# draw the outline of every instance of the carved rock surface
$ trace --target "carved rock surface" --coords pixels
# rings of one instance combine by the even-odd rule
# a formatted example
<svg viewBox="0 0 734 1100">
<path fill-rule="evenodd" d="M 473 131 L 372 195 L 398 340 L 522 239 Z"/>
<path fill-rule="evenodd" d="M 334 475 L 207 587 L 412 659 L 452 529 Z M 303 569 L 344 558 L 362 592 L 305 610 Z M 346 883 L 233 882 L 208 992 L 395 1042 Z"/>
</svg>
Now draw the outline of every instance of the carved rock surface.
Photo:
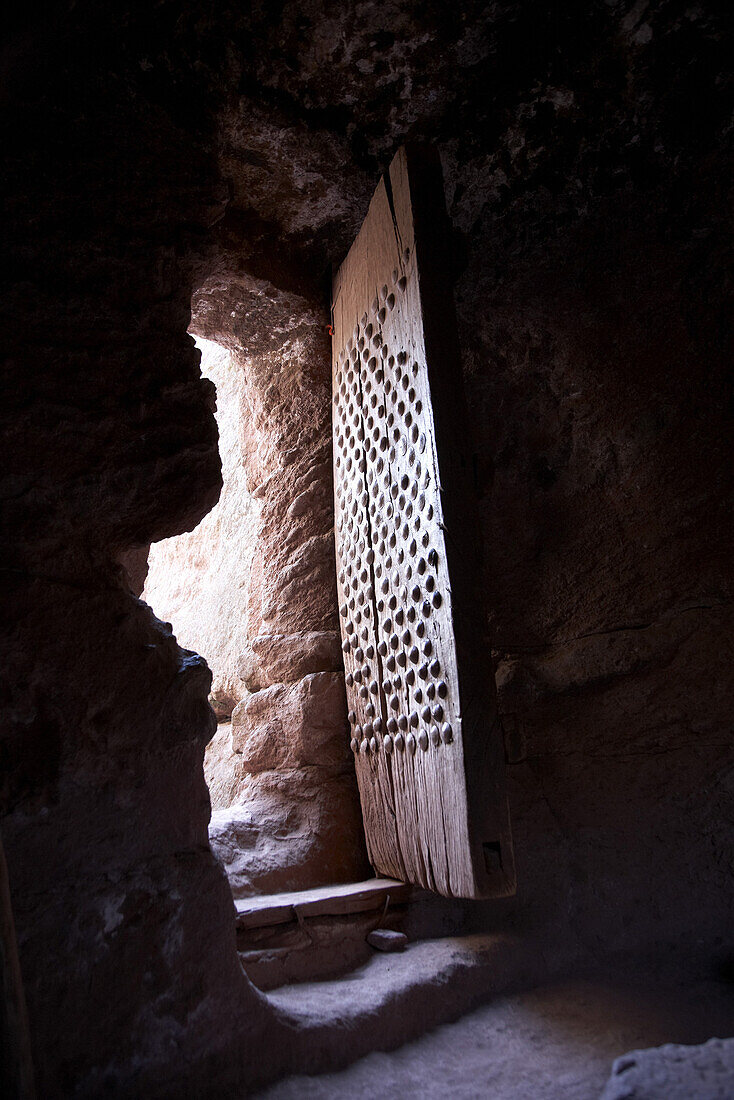
<svg viewBox="0 0 734 1100">
<path fill-rule="evenodd" d="M 14 585 L 12 632 L 4 641 L 6 682 L 16 684 L 3 737 L 3 840 L 6 847 L 25 990 L 29 1007 L 35 1071 L 41 1095 L 64 1095 L 59 1074 L 82 1096 L 126 1090 L 133 1063 L 143 1091 L 155 1090 L 163 1077 L 175 1090 L 186 1080 L 204 1088 L 200 1065 L 212 1057 L 231 1069 L 242 1031 L 232 1020 L 258 1007 L 233 954 L 231 897 L 225 877 L 207 845 L 209 799 L 202 772 L 203 750 L 216 725 L 206 698 L 212 678 L 202 658 L 179 648 L 169 630 L 129 593 L 112 561 L 89 561 L 78 548 L 73 557 L 57 556 L 53 578 Z M 185 1046 L 178 1069 L 170 1066 L 170 1042 Z M 59 644 L 72 623 L 74 641 L 60 655 Z M 47 958 L 53 956 L 58 980 L 50 978 Z M 191 1006 L 182 1018 L 171 1005 Z M 140 990 L 149 989 L 151 998 L 142 1005 Z"/>
<path fill-rule="evenodd" d="M 361 818 L 352 769 L 302 766 L 294 769 L 281 768 L 244 777 L 238 787 L 238 804 L 214 810 L 209 829 L 211 848 L 225 870 L 234 896 L 240 897 L 327 885 L 353 880 L 359 871 L 369 875 L 367 864 L 357 862 L 353 837 L 361 831 Z"/>
<path fill-rule="evenodd" d="M 277 684 L 250 695 L 235 709 L 232 718 L 232 741 L 234 750 L 241 754 L 244 768 L 252 774 L 280 767 L 349 765 L 350 758 L 345 710 L 344 673 L 313 673 L 292 684 Z"/>
<path fill-rule="evenodd" d="M 339 634 L 335 631 L 304 631 L 296 634 L 259 635 L 252 639 L 240 664 L 240 675 L 250 692 L 278 683 L 289 683 L 311 672 L 343 671 Z"/>
<path fill-rule="evenodd" d="M 207 775 L 216 812 L 210 839 L 236 893 L 302 888 L 363 878 L 368 872 L 353 764 L 349 751 L 342 660 L 338 641 L 330 452 L 330 350 L 318 312 L 303 298 L 256 279 L 235 284 L 238 292 L 223 295 L 217 283 L 206 284 L 195 298 L 194 324 L 198 330 L 233 349 L 246 389 L 241 428 L 248 485 L 260 510 L 247 596 L 246 631 L 240 631 L 238 657 L 229 670 L 241 680 L 240 701 L 232 713 L 231 733 L 219 736 L 208 752 Z M 257 841 L 246 840 L 252 829 Z"/>
<path fill-rule="evenodd" d="M 734 1092 L 734 1039 L 713 1038 L 700 1046 L 669 1044 L 654 1049 L 633 1051 L 615 1059 L 611 1076 L 599 1100 L 699 1100 L 727 1100 Z"/>
<path fill-rule="evenodd" d="M 347 756 L 342 735 L 346 719 L 341 710 L 342 676 L 323 675 L 306 678 L 323 684 L 321 692 L 309 694 L 303 681 L 288 685 L 263 705 L 267 729 L 282 718 L 288 731 L 302 732 L 304 759 L 290 767 L 286 757 L 293 759 L 296 743 L 288 745 L 273 770 L 252 770 L 246 753 L 232 751 L 233 732 L 231 723 L 221 723 L 206 749 L 205 772 L 213 810 L 209 831 L 211 848 L 226 871 L 234 897 L 360 880 L 370 874 L 364 849 L 361 813 L 352 764 Z M 337 709 L 333 731 L 327 730 L 326 752 L 318 752 L 318 765 L 303 762 L 314 757 L 314 742 L 324 731 L 321 709 L 325 697 L 331 696 Z M 268 759 L 272 754 L 257 736 L 253 739 Z M 279 695 L 289 703 L 284 712 L 277 704 Z"/>
</svg>

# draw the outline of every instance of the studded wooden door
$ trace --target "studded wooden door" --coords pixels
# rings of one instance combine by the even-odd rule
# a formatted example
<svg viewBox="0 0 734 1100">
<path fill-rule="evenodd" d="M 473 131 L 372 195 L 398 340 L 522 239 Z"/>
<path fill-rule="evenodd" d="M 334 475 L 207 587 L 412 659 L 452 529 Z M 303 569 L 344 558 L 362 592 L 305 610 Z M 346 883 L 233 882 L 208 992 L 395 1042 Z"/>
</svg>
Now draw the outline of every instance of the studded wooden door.
<svg viewBox="0 0 734 1100">
<path fill-rule="evenodd" d="M 455 897 L 499 896 L 514 891 L 514 869 L 492 672 L 478 599 L 477 509 L 471 495 L 455 321 L 447 258 L 448 235 L 439 162 L 429 150 L 400 150 L 376 191 L 363 226 L 333 283 L 333 423 L 336 549 L 340 614 L 351 736 L 370 860 L 377 871 Z"/>
</svg>

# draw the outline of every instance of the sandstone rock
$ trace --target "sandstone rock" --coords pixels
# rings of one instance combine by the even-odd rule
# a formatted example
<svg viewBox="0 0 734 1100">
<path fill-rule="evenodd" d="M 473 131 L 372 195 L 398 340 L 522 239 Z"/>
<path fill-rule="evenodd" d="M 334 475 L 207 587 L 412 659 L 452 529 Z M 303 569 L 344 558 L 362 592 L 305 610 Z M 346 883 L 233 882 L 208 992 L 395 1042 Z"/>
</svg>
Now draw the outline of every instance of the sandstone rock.
<svg viewBox="0 0 734 1100">
<path fill-rule="evenodd" d="M 297 634 L 259 635 L 250 641 L 247 653 L 240 665 L 240 675 L 250 691 L 280 683 L 290 683 L 303 677 L 307 674 L 321 671 L 336 672 L 343 668 L 340 646 L 340 635 L 334 631 L 305 631 Z"/>
<path fill-rule="evenodd" d="M 352 766 L 346 740 L 343 678 L 313 678 L 310 673 L 337 673 L 343 668 L 337 631 L 332 522 L 328 347 L 302 299 L 245 275 L 226 285 L 213 275 L 196 297 L 195 330 L 221 340 L 221 346 L 203 341 L 205 367 L 217 386 L 224 487 L 218 507 L 192 532 L 153 549 L 146 596 L 173 624 L 178 635 L 207 655 L 215 674 L 210 700 L 219 718 L 234 717 L 231 726 L 223 722 L 207 750 L 205 768 L 214 810 L 248 804 L 260 813 L 263 827 L 256 844 L 240 829 L 241 849 L 231 842 L 224 862 L 236 890 L 249 881 L 267 890 L 282 880 L 295 887 L 307 887 L 330 877 L 349 877 L 349 851 L 353 876 L 364 871 L 363 839 Z M 310 808 L 303 834 L 281 824 L 288 815 L 288 797 L 300 806 L 307 791 Z M 324 771 L 319 782 L 307 772 L 317 763 Z M 253 774 L 266 774 L 261 788 Z M 280 787 L 275 769 L 283 769 Z"/>
<path fill-rule="evenodd" d="M 334 629 L 336 616 L 336 582 L 333 535 L 330 528 L 324 533 L 308 537 L 294 550 L 286 555 L 282 549 L 261 574 L 260 609 L 262 620 L 269 633 L 294 633 L 306 623 L 316 630 Z"/>
<path fill-rule="evenodd" d="M 617 1058 L 613 1065 L 612 1074 L 599 1100 L 729 1100 L 734 1094 L 734 1039 L 713 1038 L 700 1046 L 669 1044 L 656 1048 L 634 1051 Z"/>
<path fill-rule="evenodd" d="M 248 797 L 250 776 L 242 770 L 240 754 L 233 753 L 231 736 L 231 722 L 220 721 L 214 735 L 206 747 L 204 762 L 204 772 L 209 792 L 212 810 L 220 809 L 240 804 Z"/>
<path fill-rule="evenodd" d="M 347 766 L 352 762 L 347 733 L 346 705 L 343 673 L 313 673 L 292 684 L 277 684 L 250 695 L 238 705 L 232 716 L 232 743 L 235 751 L 241 754 L 243 769 L 251 774 L 281 768 L 289 769 L 300 766 Z"/>
<path fill-rule="evenodd" d="M 242 804 L 213 811 L 209 831 L 211 847 L 226 872 L 234 897 L 241 897 L 351 881 L 369 873 L 363 841 L 359 803 L 351 771 L 319 766 L 277 770 L 244 777 L 237 792 Z"/>
<path fill-rule="evenodd" d="M 34 1067 L 40 1095 L 60 1095 L 59 1065 L 75 1065 L 74 1079 L 83 1094 L 98 1093 L 101 1070 L 125 1080 L 134 1060 L 138 1080 L 160 1074 L 170 1030 L 168 1013 L 141 1009 L 141 989 L 161 989 L 161 995 L 188 1003 L 207 1003 L 213 1015 L 191 1038 L 189 1054 L 194 1061 L 224 1038 L 232 1005 L 255 1004 L 230 950 L 232 916 L 226 879 L 207 847 L 209 800 L 201 768 L 205 745 L 215 726 L 207 698 L 212 677 L 202 658 L 179 648 L 170 630 L 127 590 L 112 559 L 97 561 L 90 572 L 79 571 L 85 557 L 77 550 L 68 558 L 57 557 L 53 580 L 35 581 L 32 594 L 15 589 L 13 643 L 6 651 L 5 674 L 21 683 L 20 663 L 31 655 L 36 668 L 30 693 L 17 697 L 4 741 L 3 842 L 7 849 L 25 992 L 35 1032 L 46 1036 L 42 1051 L 33 1046 Z M 56 958 L 55 973 L 64 974 L 63 1008 L 45 962 L 41 942 Z M 67 1011 L 78 1026 L 56 1029 Z M 57 647 L 65 633 L 69 644 L 63 657 Z M 64 574 L 74 583 L 57 583 Z"/>
<path fill-rule="evenodd" d="M 256 543 L 260 508 L 248 492 L 240 425 L 244 410 L 245 377 L 238 363 L 225 348 L 201 340 L 202 368 L 217 389 L 217 419 L 223 467 L 223 488 L 218 503 L 192 531 L 152 545 L 148 558 L 148 571 L 143 597 L 160 617 L 170 622 L 180 643 L 205 655 L 213 674 L 211 701 L 218 717 L 228 717 L 246 691 L 236 669 L 248 636 L 247 611 L 251 565 Z"/>
</svg>

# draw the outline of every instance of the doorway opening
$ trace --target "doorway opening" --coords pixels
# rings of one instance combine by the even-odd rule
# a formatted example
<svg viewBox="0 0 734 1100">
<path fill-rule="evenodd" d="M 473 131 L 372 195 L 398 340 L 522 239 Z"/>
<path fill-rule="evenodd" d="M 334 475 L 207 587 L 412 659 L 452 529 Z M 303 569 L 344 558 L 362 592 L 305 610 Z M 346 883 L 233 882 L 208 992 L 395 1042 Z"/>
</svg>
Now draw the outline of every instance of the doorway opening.
<svg viewBox="0 0 734 1100">
<path fill-rule="evenodd" d="M 336 975 L 359 965 L 371 953 L 365 938 L 383 918 L 388 902 L 406 911 L 410 887 L 378 887 L 368 861 L 350 741 L 338 620 L 333 533 L 329 347 L 322 322 L 308 316 L 279 345 L 253 353 L 226 336 L 217 340 L 196 336 L 203 374 L 215 384 L 223 483 L 219 501 L 195 529 L 151 546 L 142 598 L 171 626 L 179 644 L 204 656 L 213 674 L 210 702 L 219 722 L 206 751 L 204 769 L 211 800 L 210 845 L 227 876 L 235 900 L 238 948 L 248 976 L 264 990 L 288 981 Z"/>
<path fill-rule="evenodd" d="M 353 881 L 369 876 L 349 741 L 334 583 L 328 378 L 320 379 L 302 343 L 291 343 L 282 356 L 254 356 L 197 336 L 202 372 L 216 387 L 223 484 L 220 500 L 195 529 L 151 546 L 143 597 L 160 617 L 170 621 L 179 644 L 205 656 L 213 675 L 210 701 L 218 720 L 218 730 L 206 750 L 205 771 L 212 804 L 210 844 L 226 871 L 235 899 Z"/>
<path fill-rule="evenodd" d="M 438 159 L 422 152 L 400 150 L 377 188 L 361 231 L 333 281 L 332 325 L 325 325 L 322 312 L 267 284 L 211 284 L 198 306 L 207 339 L 205 368 L 218 386 L 225 486 L 220 503 L 196 530 L 153 553 L 144 595 L 174 621 L 181 640 L 211 659 L 215 678 L 211 700 L 224 726 L 208 751 L 207 774 L 214 800 L 210 843 L 226 869 L 235 899 L 361 882 L 370 874 L 368 861 L 396 887 L 411 881 L 451 899 L 508 896 L 515 886 L 499 727 L 479 638 L 478 557 L 467 521 L 474 508 L 467 489 L 458 343 L 444 283 L 440 226 L 444 199 Z M 425 255 L 419 289 L 416 236 L 425 226 Z M 298 918 L 303 899 L 283 903 Z M 252 347 L 231 335 L 254 332 Z M 330 346 L 326 330 L 334 337 L 333 394 Z M 402 228 L 396 232 L 396 194 Z"/>
</svg>

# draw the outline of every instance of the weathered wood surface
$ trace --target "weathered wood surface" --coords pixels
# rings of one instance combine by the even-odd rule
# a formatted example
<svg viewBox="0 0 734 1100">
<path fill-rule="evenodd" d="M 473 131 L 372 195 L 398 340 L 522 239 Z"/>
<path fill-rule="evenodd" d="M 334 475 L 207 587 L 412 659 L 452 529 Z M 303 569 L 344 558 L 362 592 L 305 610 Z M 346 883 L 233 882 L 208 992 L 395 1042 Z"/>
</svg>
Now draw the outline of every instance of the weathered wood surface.
<svg viewBox="0 0 734 1100">
<path fill-rule="evenodd" d="M 239 929 L 261 928 L 289 922 L 301 918 L 311 918 L 321 916 L 342 916 L 382 908 L 387 904 L 399 904 L 407 902 L 414 891 L 410 885 L 393 879 L 376 878 L 361 882 L 315 888 L 308 890 L 261 896 L 235 900 L 237 914 L 236 923 Z"/>
<path fill-rule="evenodd" d="M 377 872 L 454 897 L 500 896 L 514 891 L 514 867 L 489 648 L 483 638 L 476 529 L 478 512 L 472 500 L 456 328 L 447 257 L 448 236 L 439 161 L 429 150 L 400 150 L 377 189 L 362 229 L 333 283 L 333 423 L 336 543 L 339 604 L 351 729 L 369 856 Z"/>
</svg>

